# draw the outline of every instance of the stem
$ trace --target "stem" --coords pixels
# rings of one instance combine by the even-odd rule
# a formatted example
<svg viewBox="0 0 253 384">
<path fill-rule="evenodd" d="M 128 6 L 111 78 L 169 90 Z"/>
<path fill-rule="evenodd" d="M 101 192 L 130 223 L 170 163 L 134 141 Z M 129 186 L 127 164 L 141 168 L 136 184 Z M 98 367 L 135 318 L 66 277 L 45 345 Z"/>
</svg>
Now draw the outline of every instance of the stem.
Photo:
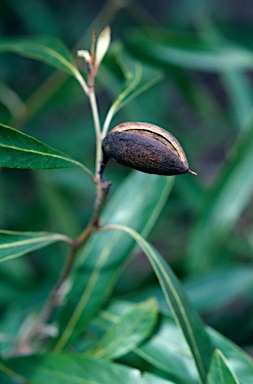
<svg viewBox="0 0 253 384">
<path fill-rule="evenodd" d="M 90 104 L 94 123 L 96 140 L 96 157 L 95 170 L 96 168 L 95 174 L 97 178 L 98 179 L 102 157 L 102 143 L 101 128 L 99 115 L 97 102 L 95 93 L 94 84 L 94 72 L 92 67 L 88 67 L 88 85 L 78 70 L 76 73 L 76 78 L 89 99 Z M 89 176 L 91 176 L 90 173 Z"/>
<path fill-rule="evenodd" d="M 38 338 L 38 336 L 42 336 L 44 333 L 45 326 L 52 314 L 55 308 L 59 306 L 62 301 L 63 294 L 63 290 L 65 281 L 69 274 L 76 257 L 78 249 L 73 246 L 60 275 L 57 282 L 52 290 L 44 307 L 38 319 L 33 325 L 28 333 L 25 338 L 19 340 L 17 350 L 20 354 L 33 352 L 31 346 L 32 342 Z"/>
<path fill-rule="evenodd" d="M 65 289 L 64 285 L 68 277 L 75 262 L 79 250 L 87 241 L 93 232 L 98 226 L 100 214 L 108 196 L 110 187 L 110 183 L 103 179 L 103 182 L 98 176 L 94 179 L 93 175 L 86 167 L 75 161 L 82 167 L 96 184 L 96 197 L 93 212 L 90 220 L 88 224 L 81 234 L 71 242 L 71 249 L 69 254 L 58 279 L 54 287 L 50 293 L 47 301 L 39 317 L 29 331 L 25 338 L 18 340 L 17 352 L 22 353 L 30 353 L 32 349 L 31 345 L 34 340 L 43 335 L 45 326 L 49 320 L 55 308 L 61 304 Z M 97 103 L 94 88 L 94 79 L 92 75 L 90 77 L 90 84 L 88 85 L 78 70 L 76 73 L 76 78 L 89 98 L 95 129 L 97 146 L 96 147 L 96 176 L 99 175 L 100 167 L 100 163 L 102 158 L 101 141 L 101 130 Z"/>
<path fill-rule="evenodd" d="M 110 190 L 111 183 L 104 179 L 101 182 L 99 179 L 99 189 L 98 187 L 99 194 L 97 194 L 96 199 L 94 205 L 93 213 L 91 217 L 89 225 L 94 227 L 97 229 L 100 225 L 99 221 L 102 210 L 107 200 Z M 82 234 L 78 237 L 79 241 L 82 239 L 83 235 Z"/>
<path fill-rule="evenodd" d="M 97 102 L 94 90 L 94 86 L 90 87 L 89 98 L 94 123 L 96 138 L 96 175 L 98 178 L 100 168 L 100 164 L 102 159 L 102 149 L 101 144 L 102 146 L 101 129 L 99 116 Z"/>
<path fill-rule="evenodd" d="M 91 64 L 88 67 L 88 84 L 78 70 L 76 73 L 76 77 L 89 99 L 95 129 L 96 143 L 96 166 L 95 177 L 83 166 L 84 169 L 94 181 L 96 185 L 96 196 L 92 214 L 88 224 L 81 234 L 71 242 L 71 249 L 69 254 L 56 283 L 49 295 L 46 303 L 38 319 L 33 325 L 26 336 L 18 342 L 17 352 L 22 353 L 29 353 L 33 350 L 31 346 L 34 341 L 38 340 L 40 336 L 50 336 L 44 332 L 46 324 L 47 324 L 53 312 L 61 303 L 66 292 L 65 284 L 70 274 L 80 249 L 87 241 L 95 230 L 99 229 L 101 212 L 105 204 L 109 194 L 111 183 L 101 176 L 100 172 L 102 157 L 102 140 L 100 120 L 94 86 L 94 81 L 95 73 Z M 107 121 L 110 122 L 112 117 L 108 117 Z"/>
<path fill-rule="evenodd" d="M 75 76 L 77 80 L 86 94 L 88 95 L 89 93 L 89 88 L 86 82 L 83 77 L 78 70 L 77 70 L 75 74 Z"/>
<path fill-rule="evenodd" d="M 42 325 L 46 323 L 50 317 L 55 307 L 59 305 L 61 301 L 60 295 L 63 284 L 69 275 L 71 271 L 73 265 L 76 259 L 79 248 L 88 240 L 92 232 L 92 226 L 87 226 L 83 234 L 82 242 L 74 240 L 72 243 L 72 247 L 69 255 L 59 277 L 59 278 L 50 294 L 48 301 L 45 306 L 38 323 L 36 328 L 35 326 L 35 330 L 38 331 L 38 326 Z M 34 335 L 31 334 L 30 337 Z"/>
<path fill-rule="evenodd" d="M 102 140 L 106 135 L 107 133 L 112 119 L 115 114 L 116 108 L 117 108 L 116 103 L 113 103 L 110 108 L 106 116 L 103 127 L 102 134 Z"/>
<path fill-rule="evenodd" d="M 54 287 L 48 297 L 48 299 L 39 317 L 30 330 L 28 334 L 24 338 L 19 340 L 16 352 L 20 354 L 33 352 L 30 344 L 40 336 L 47 336 L 44 333 L 46 323 L 48 322 L 53 312 L 61 303 L 65 293 L 65 284 L 74 264 L 80 249 L 87 241 L 95 230 L 99 227 L 99 223 L 100 215 L 109 194 L 111 183 L 104 180 L 99 182 L 100 186 L 97 190 L 101 192 L 96 197 L 92 215 L 88 224 L 82 233 L 71 242 L 71 250 L 59 277 Z"/>
</svg>

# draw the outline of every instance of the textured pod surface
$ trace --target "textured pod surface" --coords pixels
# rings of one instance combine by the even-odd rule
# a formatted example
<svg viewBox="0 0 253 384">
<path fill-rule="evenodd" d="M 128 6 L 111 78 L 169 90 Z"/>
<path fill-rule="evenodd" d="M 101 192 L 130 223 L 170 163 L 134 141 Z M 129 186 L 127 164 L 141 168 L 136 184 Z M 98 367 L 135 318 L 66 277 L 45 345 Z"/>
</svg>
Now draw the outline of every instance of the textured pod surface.
<svg viewBox="0 0 253 384">
<path fill-rule="evenodd" d="M 136 122 L 127 122 L 118 125 L 107 135 L 103 141 L 102 147 L 104 155 L 104 161 L 107 162 L 109 158 L 113 158 L 121 164 L 146 173 L 162 175 L 176 175 L 188 172 L 194 173 L 189 168 L 185 153 L 175 137 L 165 130 L 152 124 Z"/>
</svg>

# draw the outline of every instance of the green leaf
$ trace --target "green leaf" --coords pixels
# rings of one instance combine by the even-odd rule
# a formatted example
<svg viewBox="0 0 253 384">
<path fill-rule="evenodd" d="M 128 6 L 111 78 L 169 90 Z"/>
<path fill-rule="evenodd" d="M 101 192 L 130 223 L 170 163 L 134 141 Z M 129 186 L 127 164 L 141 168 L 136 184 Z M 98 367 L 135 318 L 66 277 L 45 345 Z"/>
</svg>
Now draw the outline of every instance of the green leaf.
<svg viewBox="0 0 253 384">
<path fill-rule="evenodd" d="M 135 98 L 153 86 L 160 82 L 163 78 L 163 74 L 159 71 L 153 68 L 146 66 L 144 66 L 131 58 L 122 51 L 121 46 L 115 51 L 117 65 L 120 67 L 124 76 L 124 81 L 123 86 L 119 90 L 116 98 L 112 104 L 107 114 L 104 125 L 103 130 L 103 136 L 107 133 L 110 123 L 114 115 L 127 104 Z M 111 83 L 111 76 L 109 76 L 110 81 Z M 114 75 L 114 82 L 116 79 Z M 103 76 L 106 77 L 106 74 Z"/>
<path fill-rule="evenodd" d="M 17 376 L 21 376 L 27 379 L 29 383 L 36 384 L 43 384 L 47 383 L 54 384 L 68 384 L 72 383 L 81 384 L 87 383 L 106 384 L 128 384 L 132 383 L 137 384 L 173 384 L 173 382 L 165 380 L 157 376 L 142 372 L 136 369 L 113 363 L 109 363 L 101 360 L 88 358 L 75 355 L 63 355 L 46 354 L 44 355 L 39 355 L 11 358 L 5 362 L 5 374 L 8 378 L 8 371 Z M 2 365 L 0 365 L 0 373 L 2 370 Z"/>
<path fill-rule="evenodd" d="M 77 220 L 76 213 L 73 209 L 73 195 L 63 195 L 62 191 L 63 185 L 59 186 L 57 177 L 61 177 L 60 173 L 56 171 L 52 171 L 48 172 L 38 172 L 34 175 L 40 195 L 40 198 L 48 212 L 54 212 L 54 214 L 51 218 L 51 225 L 56 227 L 62 233 L 66 233 L 69 237 L 75 238 L 77 234 L 83 232 L 82 223 Z M 88 188 L 86 178 L 80 178 L 79 170 L 77 168 L 75 173 L 72 169 L 71 172 L 64 173 L 63 177 L 68 178 L 68 186 L 72 187 L 75 179 L 75 174 L 82 187 L 82 194 L 85 187 L 88 196 Z M 91 183 L 89 187 L 93 190 L 93 186 Z"/>
<path fill-rule="evenodd" d="M 96 71 L 97 71 L 101 63 L 109 48 L 111 40 L 111 31 L 109 26 L 108 26 L 103 29 L 103 30 L 99 35 L 97 39 L 96 47 L 95 52 L 95 63 Z"/>
<path fill-rule="evenodd" d="M 138 345 L 151 334 L 157 320 L 157 302 L 153 299 L 148 300 L 148 301 L 135 305 L 131 310 L 121 317 L 117 321 L 98 342 L 92 349 L 87 352 L 89 355 L 109 360 L 116 359 L 128 353 Z"/>
<path fill-rule="evenodd" d="M 210 370 L 207 377 L 207 384 L 215 384 L 219 383 L 222 384 L 239 384 L 239 382 L 235 375 L 231 370 L 228 365 L 226 359 L 220 350 L 216 350 L 213 355 L 211 362 Z"/>
<path fill-rule="evenodd" d="M 146 341 L 134 350 L 135 353 L 150 364 L 156 369 L 157 374 L 161 373 L 163 377 L 173 377 L 176 383 L 185 384 L 187 379 L 187 384 L 195 384 L 198 382 L 195 368 L 187 345 L 178 326 L 172 316 L 165 315 L 162 313 L 159 327 L 155 329 L 154 334 Z M 247 384 L 252 382 L 253 374 L 253 360 L 242 350 L 236 345 L 213 329 L 206 327 L 206 330 L 214 347 L 222 351 L 228 363 L 229 367 L 235 374 L 238 378 L 240 384 Z M 111 316 L 119 316 L 125 313 L 126 309 L 128 310 L 135 304 L 124 301 L 113 301 L 105 311 L 101 312 L 101 316 L 108 321 Z"/>
<path fill-rule="evenodd" d="M 198 383 L 196 370 L 190 354 L 189 349 L 183 337 L 179 327 L 172 316 L 162 313 L 160 317 L 159 327 L 156 327 L 155 331 L 149 339 L 136 348 L 133 352 L 150 364 L 156 371 L 164 377 L 173 377 L 176 383 L 185 384 L 187 379 L 187 384 L 194 384 Z M 230 370 L 232 370 L 238 378 L 240 384 L 247 384 L 252 382 L 253 374 L 253 360 L 242 350 L 236 345 L 213 329 L 206 327 L 206 330 L 214 347 L 221 350 L 227 361 Z M 126 301 L 116 301 L 114 300 L 106 309 L 100 312 L 101 325 L 107 328 L 113 318 L 122 316 L 136 304 Z"/>
<path fill-rule="evenodd" d="M 56 68 L 64 71 L 76 77 L 79 72 L 76 67 L 70 54 L 68 50 L 62 42 L 54 38 L 50 37 L 37 37 L 35 38 L 12 38 L 4 39 L 0 40 L 0 52 L 13 52 L 23 56 L 41 61 L 46 63 Z"/>
<path fill-rule="evenodd" d="M 195 226 L 194 225 L 189 243 L 188 254 L 188 266 L 191 270 L 203 272 L 204 268 L 210 268 L 216 259 L 220 246 L 239 217 L 252 195 L 253 179 L 253 174 L 251 169 L 253 161 L 253 123 L 251 122 L 250 129 L 246 130 L 236 142 L 229 154 L 228 159 L 216 183 L 209 192 L 202 200 L 201 207 Z"/>
<path fill-rule="evenodd" d="M 24 169 L 47 169 L 62 168 L 78 166 L 84 169 L 91 177 L 91 173 L 87 168 L 77 161 L 57 150 L 56 150 L 32 137 L 10 127 L 0 124 L 0 167 L 6 167 Z"/>
<path fill-rule="evenodd" d="M 223 306 L 227 305 L 233 301 L 247 297 L 253 289 L 253 282 L 252 277 L 253 271 L 253 267 L 249 266 L 238 266 L 240 265 L 232 266 L 227 265 L 221 268 L 215 268 L 198 276 L 194 276 L 184 279 L 183 285 L 191 301 L 198 310 L 204 312 L 213 313 Z"/>
<path fill-rule="evenodd" d="M 0 262 L 1 262 L 21 256 L 30 252 L 47 246 L 51 244 L 60 241 L 70 242 L 69 238 L 63 235 L 55 233 L 41 232 L 19 232 L 0 230 Z"/>
<path fill-rule="evenodd" d="M 156 29 L 148 29 L 148 35 L 144 35 L 142 32 L 134 30 L 129 33 L 128 43 L 132 52 L 139 58 L 162 67 L 172 65 L 206 71 L 213 71 L 220 72 L 225 70 L 246 69 L 253 69 L 253 55 L 250 50 L 235 43 L 222 41 L 208 42 L 202 41 L 190 33 L 174 32 Z"/>
<path fill-rule="evenodd" d="M 112 225 L 107 227 L 109 228 L 124 231 L 134 238 L 145 254 L 148 258 L 156 274 L 168 304 L 183 334 L 191 352 L 195 364 L 198 371 L 199 378 L 201 383 L 205 383 L 206 376 L 210 362 L 211 354 L 213 349 L 209 339 L 205 331 L 204 326 L 198 314 L 189 301 L 180 283 L 169 266 L 155 249 L 140 236 L 137 232 L 130 228 L 118 225 Z"/>
<path fill-rule="evenodd" d="M 186 383 L 185 378 L 187 378 L 187 384 L 195 384 L 198 382 L 196 369 L 192 359 L 190 351 L 182 334 L 182 333 L 172 317 L 161 314 L 159 320 L 159 326 L 155 328 L 153 334 L 132 352 L 151 365 L 151 367 L 157 371 L 157 373 L 162 372 L 164 378 L 167 376 L 174 379 L 176 383 L 182 384 Z M 108 307 L 100 312 L 100 324 L 107 329 L 112 324 L 112 319 L 119 318 L 129 311 L 137 304 L 126 301 L 113 300 Z"/>
<path fill-rule="evenodd" d="M 241 130 L 247 129 L 249 126 L 249 118 L 252 118 L 253 107 L 252 96 L 252 89 L 249 81 L 246 74 L 238 70 L 228 71 L 221 75 L 222 82 L 225 88 L 230 101 L 230 112 L 233 120 L 239 128 Z"/>
<path fill-rule="evenodd" d="M 6 107 L 10 112 L 14 119 L 15 118 L 21 118 L 21 119 L 25 117 L 27 113 L 26 105 L 25 104 L 17 94 L 10 88 L 2 82 L 0 80 L 0 103 L 1 103 L 6 106 Z"/>
<path fill-rule="evenodd" d="M 181 337 L 179 329 L 174 320 L 171 316 L 161 315 L 161 326 L 158 328 L 153 336 L 135 350 L 135 353 L 158 369 L 169 373 L 169 377 L 173 377 L 177 383 L 184 384 L 186 376 L 189 383 L 196 384 L 197 380 L 196 374 L 194 370 L 193 364 L 190 360 L 189 351 L 185 342 Z M 206 330 L 214 347 L 222 351 L 228 363 L 229 367 L 235 374 L 238 378 L 240 384 L 246 384 L 251 383 L 253 376 L 253 362 L 249 355 L 248 355 L 236 345 L 213 329 L 206 327 Z M 220 383 L 219 379 L 216 383 Z"/>
<path fill-rule="evenodd" d="M 198 311 L 205 314 L 210 314 L 213 322 L 219 317 L 221 308 L 232 304 L 234 302 L 240 300 L 246 301 L 250 299 L 251 292 L 253 288 L 253 282 L 252 277 L 253 271 L 253 267 L 247 266 L 227 266 L 215 268 L 200 275 L 184 278 L 181 282 L 184 289 L 191 302 Z M 127 299 L 130 300 L 137 301 L 144 300 L 150 297 L 156 297 L 159 303 L 160 311 L 165 314 L 172 314 L 161 291 L 159 284 L 153 284 L 150 286 L 134 291 L 127 295 Z M 229 315 L 233 316 L 233 311 L 231 311 Z"/>
<path fill-rule="evenodd" d="M 227 93 L 228 98 L 230 102 L 230 111 L 232 119 L 241 130 L 245 129 L 248 125 L 247 123 L 249 118 L 252 114 L 253 109 L 252 96 L 252 90 L 246 74 L 241 70 L 236 69 L 232 71 L 230 67 L 229 69 L 221 73 L 221 80 Z M 204 42 L 208 44 L 229 44 L 229 42 L 222 36 L 214 24 L 209 20 L 205 25 L 205 33 L 201 32 L 201 36 Z"/>
<path fill-rule="evenodd" d="M 252 382 L 253 378 L 253 362 L 252 358 L 231 341 L 227 339 L 216 331 L 208 327 L 208 333 L 215 348 L 218 348 L 222 352 L 226 359 L 228 363 L 229 367 L 235 374 L 241 384 L 248 384 Z"/>
<path fill-rule="evenodd" d="M 6 365 L 5 361 L 0 356 L 0 380 L 1 384 L 21 384 L 25 383 L 26 384 L 26 379 L 20 375 L 18 374 Z"/>
<path fill-rule="evenodd" d="M 160 82 L 163 78 L 162 73 L 156 70 L 146 67 L 144 67 L 138 62 L 132 64 L 132 68 L 127 77 L 124 85 L 119 95 L 113 104 L 115 108 L 115 112 L 117 112 L 127 104 L 135 98 L 153 86 Z"/>
<path fill-rule="evenodd" d="M 61 309 L 60 320 L 59 338 L 56 343 L 55 351 L 59 351 L 74 338 L 78 336 L 80 332 L 83 332 L 85 326 L 92 318 L 107 298 L 112 290 L 118 275 L 124 265 L 135 245 L 135 241 L 125 234 L 118 232 L 95 233 L 80 254 L 77 267 L 73 274 L 73 286 L 67 298 L 65 307 Z M 138 172 L 132 172 L 113 196 L 108 203 L 102 216 L 102 223 L 107 224 L 112 222 L 131 225 L 146 236 L 153 226 L 165 203 L 172 186 L 173 178 L 162 177 L 155 175 L 150 175 Z"/>
</svg>

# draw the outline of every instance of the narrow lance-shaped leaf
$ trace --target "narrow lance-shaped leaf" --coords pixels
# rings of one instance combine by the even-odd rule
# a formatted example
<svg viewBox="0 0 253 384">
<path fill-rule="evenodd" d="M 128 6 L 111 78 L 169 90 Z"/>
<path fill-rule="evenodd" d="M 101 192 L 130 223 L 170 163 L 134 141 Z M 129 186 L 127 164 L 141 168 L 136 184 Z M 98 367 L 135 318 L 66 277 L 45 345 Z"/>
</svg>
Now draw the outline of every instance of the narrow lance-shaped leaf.
<svg viewBox="0 0 253 384">
<path fill-rule="evenodd" d="M 168 30 L 167 32 L 158 30 L 154 31 L 150 30 L 148 36 L 135 30 L 130 33 L 129 44 L 131 50 L 137 57 L 160 66 L 176 65 L 182 67 L 207 71 L 213 71 L 220 72 L 225 70 L 240 69 L 253 69 L 253 53 L 248 49 L 235 43 L 224 41 L 209 43 L 202 41 L 194 36 L 190 36 L 188 32 L 185 34 L 176 34 Z"/>
<path fill-rule="evenodd" d="M 197 377 L 197 372 L 188 347 L 180 329 L 176 324 L 174 318 L 171 316 L 166 316 L 160 313 L 159 318 L 159 326 L 155 328 L 152 334 L 148 339 L 143 342 L 131 352 L 143 360 L 149 363 L 152 367 L 168 374 L 178 383 L 184 383 L 187 377 L 187 384 L 195 384 L 198 382 Z M 116 319 L 120 319 L 136 305 L 135 303 L 123 300 L 112 300 L 106 308 L 99 312 L 99 324 L 106 329 L 114 323 Z M 145 291 L 144 294 L 145 297 L 150 297 L 153 293 Z M 137 296 L 133 295 L 133 300 L 139 301 L 137 291 Z"/>
<path fill-rule="evenodd" d="M 111 37 L 111 31 L 109 26 L 107 26 L 99 35 L 97 41 L 96 49 L 95 54 L 95 65 L 97 71 L 99 67 L 99 66 L 108 50 L 110 45 Z"/>
<path fill-rule="evenodd" d="M 61 234 L 44 232 L 19 232 L 0 230 L 0 262 L 1 262 L 21 256 L 30 252 L 47 246 L 51 244 L 56 242 L 61 241 L 69 242 L 71 240 L 68 237 Z"/>
<path fill-rule="evenodd" d="M 2 358 L 0 361 L 0 380 L 1 384 L 8 384 L 21 383 L 25 383 L 25 381 L 26 379 L 18 374 L 8 367 L 5 364 Z"/>
<path fill-rule="evenodd" d="M 242 350 L 235 344 L 231 341 L 227 339 L 216 331 L 214 329 L 208 328 L 208 333 L 211 340 L 215 348 L 217 348 L 222 352 L 226 359 L 230 369 L 237 377 L 240 384 L 248 384 L 252 382 L 253 374 L 253 361 L 251 357 L 247 353 Z"/>
<path fill-rule="evenodd" d="M 164 76 L 161 72 L 152 68 L 141 66 L 138 62 L 135 66 L 134 72 L 126 80 L 126 82 L 119 96 L 115 101 L 116 107 L 116 113 L 121 109 L 127 104 L 138 96 L 143 93 L 147 90 L 163 80 Z"/>
<path fill-rule="evenodd" d="M 213 355 L 210 367 L 210 370 L 207 377 L 207 384 L 215 384 L 219 383 L 226 384 L 239 384 L 239 382 L 236 376 L 229 367 L 225 357 L 220 350 L 215 350 L 214 354 Z"/>
<path fill-rule="evenodd" d="M 196 384 L 197 379 L 191 358 L 189 349 L 183 337 L 181 332 L 174 319 L 171 315 L 164 314 L 163 308 L 160 314 L 159 324 L 152 336 L 133 351 L 135 353 L 154 367 L 168 373 L 178 383 L 184 383 L 187 377 L 187 384 Z M 235 344 L 210 327 L 205 327 L 207 333 L 214 347 L 222 352 L 225 357 L 230 370 L 235 374 L 241 384 L 247 384 L 251 383 L 253 376 L 253 362 L 252 358 Z M 113 300 L 108 307 L 100 312 L 100 326 L 107 328 L 115 318 L 119 318 L 132 308 L 135 304 L 129 301 Z M 133 298 L 138 300 L 138 295 Z M 215 383 L 220 384 L 219 379 Z"/>
<path fill-rule="evenodd" d="M 219 317 L 219 309 L 227 306 L 233 302 L 237 302 L 240 298 L 246 301 L 253 289 L 253 281 L 252 277 L 253 273 L 253 266 L 245 265 L 232 265 L 228 266 L 227 264 L 222 267 L 215 267 L 205 273 L 203 272 L 198 276 L 191 276 L 185 279 L 183 285 L 186 292 L 191 301 L 198 310 L 203 313 L 213 313 L 217 311 Z"/>
<path fill-rule="evenodd" d="M 102 360 L 88 358 L 75 354 L 70 355 L 64 354 L 43 354 L 18 357 L 11 358 L 5 361 L 4 365 L 0 365 L 0 375 L 3 371 L 7 377 L 10 376 L 14 379 L 21 380 L 16 382 L 27 383 L 20 378 L 28 380 L 27 384 L 43 384 L 47 383 L 54 384 L 68 384 L 72 383 L 79 384 L 91 383 L 102 384 L 127 384 L 131 383 L 138 384 L 174 384 L 173 382 L 148 373 L 144 373 L 137 369 L 125 366 L 119 364 L 106 362 Z"/>
<path fill-rule="evenodd" d="M 185 338 L 190 350 L 197 369 L 200 383 L 205 383 L 207 373 L 213 348 L 208 337 L 203 324 L 198 314 L 189 301 L 178 280 L 169 266 L 155 249 L 140 236 L 137 232 L 130 228 L 118 225 L 111 225 L 106 228 L 109 228 L 124 231 L 134 238 L 147 256 L 156 274 L 166 299 L 179 326 Z"/>
<path fill-rule="evenodd" d="M 64 71 L 77 78 L 79 72 L 76 67 L 68 50 L 62 42 L 54 38 L 50 37 L 44 37 L 28 38 L 12 38 L 4 39 L 0 40 L 0 52 L 13 52 L 26 57 L 42 61 L 56 68 Z"/>
<path fill-rule="evenodd" d="M 43 143 L 32 137 L 10 127 L 0 124 L 0 166 L 4 167 L 26 169 L 52 169 L 78 166 L 83 169 L 92 177 L 91 172 L 82 164 L 61 152 Z"/>
<path fill-rule="evenodd" d="M 216 183 L 207 195 L 203 197 L 199 214 L 195 225 L 193 228 L 189 244 L 188 255 L 188 267 L 196 271 L 205 268 L 209 268 L 217 256 L 219 248 L 238 218 L 252 196 L 253 180 L 252 166 L 253 160 L 253 121 L 251 121 L 250 128 L 244 131 L 242 135 L 235 143 Z"/>
<path fill-rule="evenodd" d="M 91 350 L 87 351 L 88 355 L 94 356 L 105 359 L 115 359 L 121 357 L 135 348 L 146 338 L 150 335 L 156 322 L 158 313 L 157 310 L 157 303 L 153 298 L 147 301 L 136 305 L 124 315 L 119 318 L 117 322 L 110 327 L 108 331 Z"/>
<path fill-rule="evenodd" d="M 178 383 L 184 383 L 187 377 L 187 384 L 196 384 L 197 378 L 193 365 L 189 349 L 183 337 L 181 332 L 174 319 L 171 315 L 165 315 L 163 309 L 159 319 L 159 325 L 151 337 L 137 348 L 133 352 L 157 369 L 168 373 Z M 220 350 L 225 357 L 230 370 L 235 374 L 241 384 L 248 384 L 252 382 L 253 374 L 253 361 L 250 356 L 236 345 L 214 330 L 209 327 L 205 327 L 207 333 L 214 347 Z M 119 318 L 132 308 L 135 304 L 129 301 L 113 300 L 108 307 L 100 312 L 100 320 L 99 324 L 103 327 L 107 328 L 115 318 Z M 145 292 L 148 296 L 153 293 Z M 133 298 L 138 300 L 138 295 Z M 219 379 L 215 383 L 220 384 Z"/>
<path fill-rule="evenodd" d="M 248 128 L 247 122 L 252 113 L 253 106 L 252 97 L 252 89 L 247 77 L 247 73 L 243 73 L 243 71 L 235 70 L 233 71 L 227 71 L 222 74 L 221 79 L 226 90 L 229 98 L 230 104 L 230 111 L 233 121 L 235 121 L 235 125 L 241 130 L 244 130 Z"/>
<path fill-rule="evenodd" d="M 247 73 L 242 69 L 231 70 L 231 68 L 227 68 L 226 70 L 221 73 L 221 80 L 227 92 L 226 91 L 230 104 L 230 109 L 233 120 L 240 130 L 245 130 L 248 126 L 247 121 L 252 112 L 253 103 L 252 100 L 252 88 L 250 83 L 247 77 Z M 222 44 L 227 43 L 225 37 L 221 35 L 221 34 L 217 28 L 213 23 L 209 21 L 205 26 L 205 32 L 201 33 L 201 37 L 204 43 L 212 45 L 221 43 Z"/>
<path fill-rule="evenodd" d="M 24 103 L 18 95 L 10 88 L 7 85 L 0 81 L 0 103 L 1 103 L 6 106 L 12 115 L 12 116 L 16 118 L 21 117 L 25 117 L 27 112 L 25 103 Z"/>
<path fill-rule="evenodd" d="M 123 87 L 121 88 L 117 97 L 112 104 L 107 114 L 104 125 L 103 130 L 103 136 L 105 136 L 108 130 L 111 121 L 114 115 L 128 103 L 151 87 L 155 85 L 163 79 L 163 74 L 159 71 L 150 67 L 144 66 L 132 59 L 130 59 L 128 55 L 123 55 L 120 50 L 117 54 L 117 62 L 120 66 L 125 79 Z"/>
</svg>

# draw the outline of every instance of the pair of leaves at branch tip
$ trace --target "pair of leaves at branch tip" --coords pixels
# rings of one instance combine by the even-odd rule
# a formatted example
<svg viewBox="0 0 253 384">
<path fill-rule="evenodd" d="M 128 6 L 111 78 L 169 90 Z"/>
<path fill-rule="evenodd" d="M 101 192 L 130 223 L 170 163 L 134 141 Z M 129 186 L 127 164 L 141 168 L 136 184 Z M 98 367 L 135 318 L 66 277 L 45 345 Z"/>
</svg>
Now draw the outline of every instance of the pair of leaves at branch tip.
<svg viewBox="0 0 253 384">
<path fill-rule="evenodd" d="M 87 64 L 91 65 L 91 66 L 94 70 L 94 75 L 96 75 L 100 65 L 109 48 L 111 39 L 111 31 L 109 26 L 107 26 L 99 35 L 96 41 L 96 38 L 95 32 L 94 31 L 93 40 L 91 46 L 90 52 L 86 50 L 78 50 L 77 53 L 78 56 L 83 58 Z"/>
<path fill-rule="evenodd" d="M 38 37 L 36 38 L 9 38 L 0 40 L 0 52 L 13 52 L 23 56 L 44 62 L 62 71 L 66 72 L 77 80 L 85 92 L 88 93 L 88 87 L 72 58 L 70 53 L 63 43 L 52 37 Z M 110 28 L 108 27 L 101 33 L 98 40 L 96 66 L 98 68 L 110 44 Z"/>
<path fill-rule="evenodd" d="M 41 142 L 34 138 L 19 131 L 2 124 L 0 124 L 0 166 L 3 167 L 26 169 L 52 169 L 72 167 L 78 166 L 84 169 L 91 177 L 91 172 L 82 164 L 61 152 Z"/>
<path fill-rule="evenodd" d="M 42 61 L 58 69 L 62 70 L 75 77 L 80 83 L 81 75 L 72 59 L 71 55 L 67 48 L 59 40 L 49 37 L 40 37 L 36 38 L 12 38 L 0 40 L 0 52 L 13 52 L 21 55 L 27 57 Z M 117 106 L 114 113 L 115 113 L 129 101 L 149 88 L 161 80 L 161 74 L 150 77 L 149 80 L 140 85 L 138 90 L 136 88 L 141 78 L 140 73 L 140 65 L 135 64 L 135 70 L 125 71 L 126 74 L 128 72 L 126 85 L 115 102 Z M 95 54 L 95 63 L 96 69 L 97 71 L 110 45 L 111 36 L 110 27 L 106 27 L 100 34 L 98 38 Z"/>
</svg>

